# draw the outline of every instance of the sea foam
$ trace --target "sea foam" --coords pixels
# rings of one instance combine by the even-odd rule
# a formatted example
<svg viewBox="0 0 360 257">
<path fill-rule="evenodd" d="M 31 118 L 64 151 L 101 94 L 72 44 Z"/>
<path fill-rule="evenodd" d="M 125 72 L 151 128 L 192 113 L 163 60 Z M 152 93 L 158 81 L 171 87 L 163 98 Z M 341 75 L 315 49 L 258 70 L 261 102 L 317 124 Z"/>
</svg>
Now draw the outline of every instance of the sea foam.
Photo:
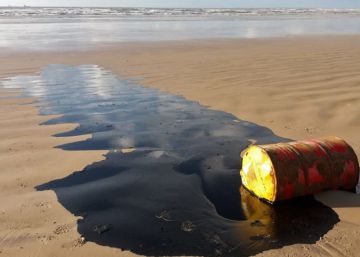
<svg viewBox="0 0 360 257">
<path fill-rule="evenodd" d="M 134 17 L 149 16 L 184 16 L 188 17 L 199 16 L 264 16 L 303 16 L 326 15 L 360 15 L 360 9 L 300 9 L 278 8 L 97 8 L 75 7 L 9 7 L 0 7 L 0 17 L 66 17 L 95 17 L 99 16 L 122 17 Z"/>
</svg>

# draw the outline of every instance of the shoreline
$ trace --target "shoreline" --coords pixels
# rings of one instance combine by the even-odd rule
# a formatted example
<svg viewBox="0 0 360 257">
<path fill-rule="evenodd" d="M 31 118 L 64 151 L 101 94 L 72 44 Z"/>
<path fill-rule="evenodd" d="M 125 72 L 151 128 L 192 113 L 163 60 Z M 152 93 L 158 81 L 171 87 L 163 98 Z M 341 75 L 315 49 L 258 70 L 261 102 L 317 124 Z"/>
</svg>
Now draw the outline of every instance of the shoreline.
<svg viewBox="0 0 360 257">
<path fill-rule="evenodd" d="M 353 99 L 355 92 L 348 96 L 346 90 L 357 89 L 360 78 L 360 73 L 353 68 L 344 69 L 344 64 L 352 65 L 360 61 L 360 36 L 347 38 L 341 36 L 331 43 L 326 37 L 300 39 L 246 40 L 229 40 L 218 42 L 184 42 L 119 46 L 94 51 L 58 53 L 30 53 L 13 56 L 0 55 L 0 62 L 8 64 L 6 68 L 0 68 L 0 78 L 8 77 L 15 74 L 36 73 L 44 66 L 51 63 L 78 64 L 93 63 L 110 70 L 116 74 L 130 78 L 140 78 L 141 84 L 159 89 L 169 93 L 183 95 L 188 99 L 197 101 L 212 108 L 229 112 L 240 118 L 271 128 L 278 135 L 296 139 L 312 136 L 316 137 L 326 132 L 341 133 L 359 155 L 360 145 L 356 134 L 360 125 L 353 122 L 360 114 L 360 100 Z M 24 173 L 25 182 L 19 182 L 15 175 L 3 174 L 8 177 L 4 180 L 16 184 L 26 192 L 17 196 L 11 189 L 6 189 L 7 194 L 12 195 L 5 210 L 19 212 L 18 207 L 10 208 L 11 199 L 26 201 L 45 193 L 31 191 L 30 187 L 52 179 L 57 175 L 60 177 L 101 159 L 103 152 L 98 151 L 70 153 L 52 148 L 61 142 L 75 140 L 71 138 L 55 138 L 50 135 L 70 129 L 77 124 L 64 124 L 52 126 L 41 126 L 37 124 L 49 119 L 45 116 L 38 116 L 36 108 L 31 105 L 18 105 L 30 100 L 23 99 L 9 100 L 15 93 L 0 90 L 1 119 L 1 137 L 8 138 L 2 144 L 4 156 L 15 158 L 13 163 L 4 157 L 0 163 L 9 170 L 19 170 L 19 166 L 28 167 L 26 160 L 20 165 L 16 160 L 25 153 L 40 159 L 31 163 L 30 175 L 35 174 L 38 169 L 52 172 L 43 176 L 32 178 Z M 310 256 L 326 256 L 340 252 L 355 256 L 359 248 L 360 223 L 358 219 L 360 197 L 341 192 L 328 192 L 318 195 L 317 199 L 331 207 L 336 211 L 341 220 L 324 238 L 314 245 L 294 245 L 261 253 L 255 256 L 277 256 L 281 254 L 289 254 L 293 256 L 304 256 L 312 251 Z M 39 208 L 47 211 L 48 202 L 55 207 L 50 213 L 56 217 L 60 211 L 67 223 L 74 220 L 56 200 L 52 192 L 47 192 Z M 327 108 L 343 106 L 349 98 L 353 100 L 345 118 L 340 114 L 343 109 L 331 117 L 322 117 Z M 62 158 L 75 160 L 53 174 L 55 168 L 41 160 L 48 150 L 50 162 L 59 163 Z M 20 147 L 14 152 L 6 149 L 11 145 L 27 141 L 31 145 L 39 141 L 38 151 Z M 96 249 L 103 254 L 103 248 L 87 242 L 86 247 L 77 248 L 95 257 Z M 325 95 L 318 106 L 313 106 L 316 102 L 304 95 L 304 90 L 314 94 L 315 98 Z M 6 227 L 13 223 L 12 217 L 19 214 L 11 213 L 2 218 Z M 58 228 L 53 224 L 38 228 L 48 232 Z M 119 251 L 105 248 L 109 256 L 115 256 Z M 291 84 L 296 84 L 298 88 L 286 89 Z M 313 72 L 312 68 L 318 69 L 320 64 L 321 72 Z M 301 52 L 297 54 L 287 55 L 296 50 Z M 315 118 L 309 117 L 309 113 L 317 114 Z M 60 236 L 62 240 L 66 240 L 66 233 Z M 42 243 L 50 241 L 46 235 Z M 19 249 L 15 249 L 14 255 L 21 253 Z M 326 92 L 327 86 L 331 86 L 331 92 Z M 326 123 L 328 119 L 332 119 L 332 123 Z M 337 124 L 342 121 L 347 126 Z M 282 56 L 276 55 L 285 50 Z M 300 98 L 294 104 L 294 98 Z M 299 130 L 297 124 L 303 124 Z M 0 244 L 0 251 L 5 252 Z M 14 239 L 15 245 L 20 242 Z M 50 130 L 47 134 L 42 130 Z M 8 238 L 7 234 L 0 238 Z M 298 116 L 297 121 L 292 115 Z M 310 127 L 313 122 L 314 128 Z"/>
<path fill-rule="evenodd" d="M 312 41 L 317 42 L 325 39 L 328 40 L 334 39 L 336 41 L 359 40 L 360 35 L 351 33 L 337 34 L 325 33 L 323 34 L 292 35 L 261 37 L 248 37 L 241 38 L 215 37 L 192 39 L 182 39 L 168 40 L 164 39 L 160 40 L 152 40 L 148 41 L 144 40 L 123 41 L 115 42 L 100 42 L 93 45 L 85 46 L 78 46 L 70 50 L 68 48 L 60 49 L 41 48 L 43 49 L 14 48 L 4 47 L 0 48 L 3 52 L 0 55 L 1 58 L 10 57 L 27 56 L 31 56 L 34 54 L 43 55 L 47 54 L 57 58 L 59 55 L 64 54 L 69 56 L 73 55 L 84 54 L 105 53 L 111 51 L 129 51 L 128 55 L 135 53 L 137 48 L 145 48 L 149 50 L 160 48 L 172 48 L 182 46 L 192 47 L 203 46 L 218 46 L 225 43 L 265 43 L 263 42 L 273 43 L 291 41 Z"/>
</svg>

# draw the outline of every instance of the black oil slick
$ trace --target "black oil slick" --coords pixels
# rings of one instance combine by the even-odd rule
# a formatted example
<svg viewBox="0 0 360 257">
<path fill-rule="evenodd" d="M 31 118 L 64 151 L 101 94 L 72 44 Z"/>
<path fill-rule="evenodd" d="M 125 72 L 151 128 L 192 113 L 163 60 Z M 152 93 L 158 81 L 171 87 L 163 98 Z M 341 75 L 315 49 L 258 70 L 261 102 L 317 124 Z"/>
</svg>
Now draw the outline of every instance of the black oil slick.
<svg viewBox="0 0 360 257">
<path fill-rule="evenodd" d="M 38 75 L 28 75 L 12 77 L 0 82 L 4 88 L 21 88 L 26 96 L 36 97 L 41 114 L 61 114 L 61 117 L 49 120 L 44 124 L 73 123 L 80 124 L 76 129 L 56 135 L 61 137 L 88 134 L 92 135 L 90 139 L 57 147 L 69 151 L 101 149 L 109 151 L 105 160 L 93 164 L 64 178 L 38 186 L 37 190 L 54 190 L 60 203 L 69 211 L 80 218 L 77 229 L 87 240 L 103 245 L 129 250 L 135 253 L 150 256 L 194 255 L 199 256 L 248 256 L 262 251 L 296 243 L 314 243 L 338 222 L 338 218 L 333 211 L 309 197 L 300 199 L 273 207 L 259 201 L 242 188 L 239 173 L 241 163 L 240 152 L 255 140 L 259 144 L 288 141 L 275 135 L 267 128 L 241 120 L 228 113 L 212 110 L 179 96 L 162 93 L 157 90 L 143 87 L 134 81 L 124 80 L 95 65 L 70 66 L 60 65 L 49 65 Z"/>
</svg>

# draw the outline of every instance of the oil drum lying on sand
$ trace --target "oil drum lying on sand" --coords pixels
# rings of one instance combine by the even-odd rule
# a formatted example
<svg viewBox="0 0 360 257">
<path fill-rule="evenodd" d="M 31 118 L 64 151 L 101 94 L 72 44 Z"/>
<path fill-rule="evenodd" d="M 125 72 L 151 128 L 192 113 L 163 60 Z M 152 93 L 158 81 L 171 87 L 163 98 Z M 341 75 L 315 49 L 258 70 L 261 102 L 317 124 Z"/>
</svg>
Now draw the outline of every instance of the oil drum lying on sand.
<svg viewBox="0 0 360 257">
<path fill-rule="evenodd" d="M 329 137 L 329 138 L 283 143 L 264 145 L 253 145 L 246 149 L 243 156 L 242 169 L 240 173 L 243 185 L 250 191 L 258 197 L 272 203 L 281 200 L 289 199 L 294 197 L 313 194 L 330 189 L 338 189 L 351 190 L 355 189 L 359 179 L 359 163 L 356 155 L 354 151 L 343 139 L 336 137 Z"/>
</svg>

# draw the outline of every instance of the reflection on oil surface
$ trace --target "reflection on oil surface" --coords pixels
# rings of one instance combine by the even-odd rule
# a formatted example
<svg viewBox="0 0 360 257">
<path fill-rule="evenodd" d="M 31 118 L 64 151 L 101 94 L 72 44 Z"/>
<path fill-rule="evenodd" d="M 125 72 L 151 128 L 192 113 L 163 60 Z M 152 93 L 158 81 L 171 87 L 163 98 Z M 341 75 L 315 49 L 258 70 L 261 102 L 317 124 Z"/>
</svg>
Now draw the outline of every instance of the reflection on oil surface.
<svg viewBox="0 0 360 257">
<path fill-rule="evenodd" d="M 50 65 L 37 76 L 19 76 L 10 78 L 1 82 L 2 86 L 8 88 L 22 88 L 27 96 L 36 96 L 42 114 L 64 114 L 59 118 L 49 120 L 46 124 L 73 122 L 81 124 L 75 129 L 56 136 L 71 136 L 92 133 L 91 139 L 60 146 L 64 150 L 83 150 L 102 149 L 109 150 L 106 160 L 89 165 L 84 170 L 76 172 L 64 178 L 38 186 L 37 190 L 54 190 L 61 204 L 72 213 L 82 217 L 78 224 L 78 230 L 88 241 L 128 250 L 145 255 L 247 256 L 261 251 L 295 243 L 314 243 L 339 220 L 334 212 L 309 197 L 272 207 L 256 199 L 240 186 L 239 170 L 241 163 L 239 153 L 255 139 L 259 144 L 285 140 L 274 135 L 269 129 L 241 120 L 227 113 L 212 110 L 178 96 L 160 93 L 156 90 L 143 87 L 133 81 L 125 81 L 94 65 L 72 66 Z"/>
</svg>

